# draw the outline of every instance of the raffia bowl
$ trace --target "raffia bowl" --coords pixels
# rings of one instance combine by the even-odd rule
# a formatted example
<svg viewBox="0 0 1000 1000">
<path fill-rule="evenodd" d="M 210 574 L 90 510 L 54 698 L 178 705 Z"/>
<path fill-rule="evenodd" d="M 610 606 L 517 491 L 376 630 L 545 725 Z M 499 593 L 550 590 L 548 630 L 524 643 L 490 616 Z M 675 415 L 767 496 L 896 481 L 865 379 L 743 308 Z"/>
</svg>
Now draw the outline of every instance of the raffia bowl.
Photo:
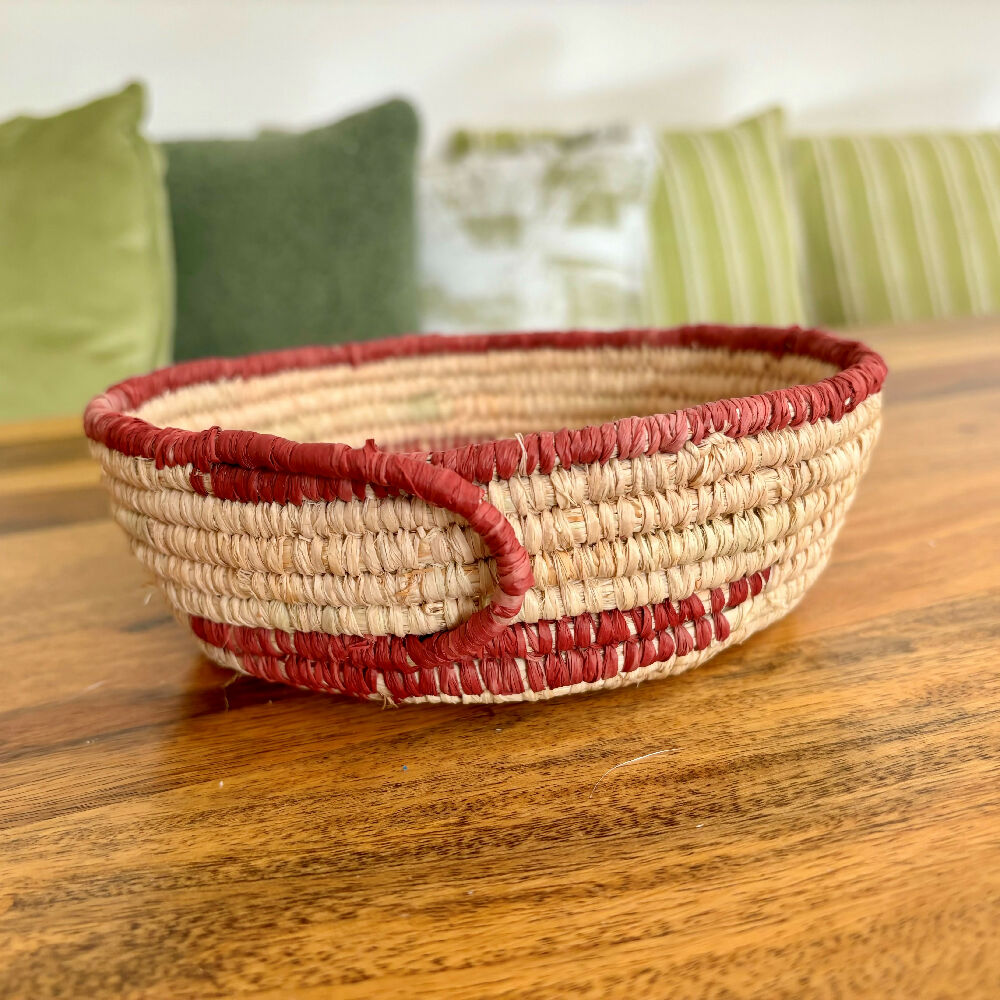
<svg viewBox="0 0 1000 1000">
<path fill-rule="evenodd" d="M 408 338 L 182 364 L 119 384 L 89 403 L 84 419 L 119 525 L 209 659 L 271 681 L 390 702 L 488 702 L 544 699 L 560 694 L 620 686 L 687 670 L 788 613 L 823 568 L 879 432 L 884 361 L 865 346 L 808 329 L 693 327 L 683 329 Z"/>
</svg>

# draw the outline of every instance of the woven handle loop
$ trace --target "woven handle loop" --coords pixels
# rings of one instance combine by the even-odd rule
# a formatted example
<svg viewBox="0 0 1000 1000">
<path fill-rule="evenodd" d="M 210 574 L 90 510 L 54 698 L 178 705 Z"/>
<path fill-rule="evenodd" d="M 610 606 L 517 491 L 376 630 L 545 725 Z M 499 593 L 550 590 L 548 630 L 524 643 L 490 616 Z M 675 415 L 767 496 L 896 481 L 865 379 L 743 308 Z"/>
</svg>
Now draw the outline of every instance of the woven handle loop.
<svg viewBox="0 0 1000 1000">
<path fill-rule="evenodd" d="M 486 491 L 453 471 L 404 454 L 382 452 L 370 440 L 364 448 L 347 450 L 341 458 L 352 479 L 407 493 L 432 505 L 444 508 L 465 519 L 473 530 L 477 532 L 496 561 L 497 583 L 488 604 L 462 623 L 448 630 L 428 636 L 409 636 L 406 642 L 408 655 L 419 667 L 435 667 L 482 655 L 488 643 L 502 633 L 520 611 L 526 591 L 535 585 L 529 555 L 518 539 L 508 519 L 488 501 Z"/>
</svg>

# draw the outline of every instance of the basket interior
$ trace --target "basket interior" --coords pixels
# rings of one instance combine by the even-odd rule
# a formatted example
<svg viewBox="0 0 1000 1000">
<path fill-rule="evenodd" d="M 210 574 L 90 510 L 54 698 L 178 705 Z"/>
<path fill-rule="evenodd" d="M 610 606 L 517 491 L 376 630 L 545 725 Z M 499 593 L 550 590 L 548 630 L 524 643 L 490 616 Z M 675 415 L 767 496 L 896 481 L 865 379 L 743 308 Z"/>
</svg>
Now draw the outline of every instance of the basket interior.
<svg viewBox="0 0 1000 1000">
<path fill-rule="evenodd" d="M 354 366 L 336 365 L 190 385 L 151 399 L 133 412 L 153 424 L 197 431 L 212 426 L 274 434 L 298 441 L 327 441 L 359 445 L 372 438 L 385 450 L 436 450 L 531 432 L 583 427 L 632 416 L 644 416 L 736 396 L 743 396 L 820 380 L 838 371 L 834 364 L 795 354 L 778 358 L 767 352 L 712 348 L 641 345 L 624 347 L 551 348 L 439 354 L 383 359 Z"/>
</svg>

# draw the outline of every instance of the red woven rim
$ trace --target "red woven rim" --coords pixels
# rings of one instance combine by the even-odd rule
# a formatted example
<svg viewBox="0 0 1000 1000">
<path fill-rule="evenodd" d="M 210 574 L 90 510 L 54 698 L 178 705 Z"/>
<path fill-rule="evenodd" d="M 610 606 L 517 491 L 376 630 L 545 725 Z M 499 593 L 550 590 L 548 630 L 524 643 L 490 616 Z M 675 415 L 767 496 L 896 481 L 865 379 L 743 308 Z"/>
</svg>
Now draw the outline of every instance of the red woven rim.
<svg viewBox="0 0 1000 1000">
<path fill-rule="evenodd" d="M 490 441 L 420 455 L 425 461 L 451 469 L 469 481 L 482 482 L 520 472 L 550 472 L 556 466 L 677 451 L 688 442 L 700 443 L 709 433 L 722 432 L 734 438 L 826 419 L 838 420 L 880 389 L 887 371 L 883 358 L 864 345 L 811 329 L 752 327 L 696 326 L 662 330 L 582 331 L 455 336 L 422 335 L 355 344 L 276 351 L 235 359 L 209 359 L 187 362 L 124 381 L 89 402 L 83 421 L 88 437 L 126 455 L 154 460 L 158 467 L 189 464 L 212 478 L 209 484 L 195 482 L 195 487 L 225 498 L 293 503 L 364 495 L 354 448 L 338 443 L 297 443 L 277 436 L 242 430 L 160 428 L 126 413 L 160 394 L 194 384 L 332 365 L 359 365 L 390 358 L 550 348 L 569 350 L 600 347 L 674 346 L 806 356 L 838 366 L 839 372 L 816 383 L 701 404 L 669 413 L 631 417 L 581 429 L 525 434 L 522 438 Z"/>
</svg>

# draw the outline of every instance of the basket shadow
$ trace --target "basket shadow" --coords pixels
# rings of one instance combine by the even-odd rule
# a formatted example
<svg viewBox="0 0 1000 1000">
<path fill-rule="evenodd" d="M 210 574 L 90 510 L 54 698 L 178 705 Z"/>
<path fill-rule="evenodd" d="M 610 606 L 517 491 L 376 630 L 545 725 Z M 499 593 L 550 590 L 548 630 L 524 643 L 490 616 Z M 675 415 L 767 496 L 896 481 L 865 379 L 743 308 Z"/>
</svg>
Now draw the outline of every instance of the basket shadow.
<svg viewBox="0 0 1000 1000">
<path fill-rule="evenodd" d="M 441 801 L 475 803 L 490 789 L 498 795 L 559 796 L 580 804 L 609 767 L 668 748 L 691 746 L 704 740 L 713 726 L 721 735 L 739 723 L 740 714 L 761 701 L 753 690 L 763 677 L 781 668 L 774 656 L 746 655 L 747 645 L 727 650 L 697 669 L 661 680 L 535 702 L 465 705 L 418 704 L 394 708 L 335 695 L 317 694 L 229 672 L 198 656 L 188 673 L 180 707 L 162 758 L 171 770 L 181 760 L 187 762 L 186 783 L 198 808 L 204 808 L 204 788 L 229 787 L 256 790 L 273 805 L 307 802 L 312 819 L 360 826 L 373 833 L 403 816 L 443 816 Z M 669 781 L 670 768 L 653 771 Z"/>
<path fill-rule="evenodd" d="M 500 913 L 542 914 L 557 924 L 567 906 L 590 907 L 595 893 L 611 898 L 632 879 L 649 890 L 640 857 L 655 858 L 657 906 L 668 908 L 745 840 L 750 751 L 762 732 L 776 725 L 778 710 L 765 692 L 782 673 L 766 644 L 752 644 L 722 653 L 713 663 L 660 682 L 533 703 L 463 706 L 416 705 L 398 708 L 303 692 L 228 673 L 200 657 L 192 659 L 176 721 L 162 741 L 157 824 L 169 832 L 168 879 L 186 887 L 184 897 L 171 897 L 171 920 L 185 928 L 198 961 L 217 962 L 215 926 L 266 927 L 289 941 L 310 940 L 331 967 L 360 960 L 353 929 L 366 928 L 366 949 L 392 948 L 425 932 L 443 955 L 462 934 L 520 934 Z M 590 878 L 591 889 L 573 888 Z"/>
</svg>

